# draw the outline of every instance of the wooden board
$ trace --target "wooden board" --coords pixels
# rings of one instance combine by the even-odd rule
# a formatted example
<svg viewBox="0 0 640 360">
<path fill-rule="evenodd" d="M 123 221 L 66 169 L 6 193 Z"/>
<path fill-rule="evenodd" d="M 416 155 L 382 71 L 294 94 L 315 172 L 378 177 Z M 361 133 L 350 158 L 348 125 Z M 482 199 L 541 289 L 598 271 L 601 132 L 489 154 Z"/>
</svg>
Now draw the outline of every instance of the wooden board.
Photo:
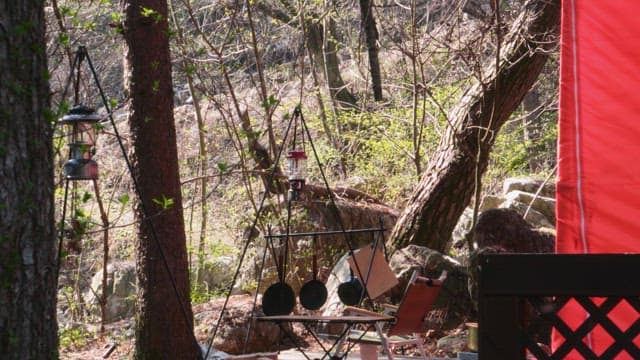
<svg viewBox="0 0 640 360">
<path fill-rule="evenodd" d="M 398 279 L 391 269 L 384 256 L 382 250 L 378 247 L 374 252 L 373 245 L 367 245 L 355 250 L 353 256 L 348 259 L 349 265 L 355 275 L 359 277 L 355 263 L 357 263 L 366 284 L 367 291 L 371 299 L 375 299 L 398 284 Z M 372 265 L 370 273 L 369 268 L 370 263 Z M 369 275 L 367 279 L 367 274 Z"/>
</svg>

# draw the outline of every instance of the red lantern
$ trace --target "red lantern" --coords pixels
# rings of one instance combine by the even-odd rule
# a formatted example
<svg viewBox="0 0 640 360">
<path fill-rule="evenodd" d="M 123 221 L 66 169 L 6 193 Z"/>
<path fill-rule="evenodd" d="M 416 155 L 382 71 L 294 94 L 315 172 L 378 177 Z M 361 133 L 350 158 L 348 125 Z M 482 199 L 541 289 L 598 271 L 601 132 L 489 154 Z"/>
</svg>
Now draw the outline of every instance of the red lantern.
<svg viewBox="0 0 640 360">
<path fill-rule="evenodd" d="M 290 189 L 296 191 L 302 191 L 306 180 L 306 166 L 307 156 L 304 149 L 296 149 L 288 152 L 286 157 L 288 162 L 288 180 L 290 185 Z"/>
</svg>

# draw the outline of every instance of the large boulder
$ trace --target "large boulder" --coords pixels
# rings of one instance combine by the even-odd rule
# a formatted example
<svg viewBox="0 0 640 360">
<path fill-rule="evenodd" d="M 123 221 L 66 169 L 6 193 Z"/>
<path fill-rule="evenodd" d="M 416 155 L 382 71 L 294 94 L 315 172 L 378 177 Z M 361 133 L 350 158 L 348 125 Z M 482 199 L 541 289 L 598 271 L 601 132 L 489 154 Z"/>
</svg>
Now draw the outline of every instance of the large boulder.
<svg viewBox="0 0 640 360">
<path fill-rule="evenodd" d="M 523 217 L 532 227 L 537 228 L 553 229 L 555 220 L 555 199 L 527 192 L 525 190 L 536 191 L 542 182 L 526 178 L 512 178 L 505 181 L 504 185 L 505 191 L 509 191 L 504 196 L 492 195 L 487 195 L 483 198 L 479 209 L 479 213 L 492 209 L 501 208 L 513 210 Z M 465 246 L 467 242 L 467 238 L 471 235 L 473 224 L 473 207 L 467 207 L 461 215 L 452 233 L 452 244 L 457 248 L 461 248 Z"/>
<path fill-rule="evenodd" d="M 196 285 L 204 289 L 225 288 L 232 281 L 235 269 L 237 264 L 232 256 L 217 256 L 204 260 L 203 265 L 195 264 L 191 267 L 192 270 L 191 279 L 197 280 Z"/>
<path fill-rule="evenodd" d="M 529 205 L 532 209 L 536 210 L 544 215 L 551 223 L 555 223 L 555 208 L 556 202 L 554 198 L 547 197 L 541 196 L 535 196 L 535 194 L 530 193 L 516 190 L 510 192 L 505 195 L 505 202 L 515 201 Z"/>
<path fill-rule="evenodd" d="M 477 310 L 478 285 L 477 280 L 478 259 L 480 254 L 501 253 L 549 253 L 555 250 L 555 237 L 552 233 L 535 229 L 516 211 L 512 209 L 501 208 L 499 209 L 490 209 L 482 212 L 472 234 L 474 242 L 478 249 L 471 253 L 469 261 L 471 266 L 470 277 L 468 284 L 468 290 L 473 300 L 473 306 Z"/>
<path fill-rule="evenodd" d="M 505 195 L 513 191 L 520 191 L 533 194 L 538 194 L 538 196 L 553 198 L 555 197 L 555 185 L 554 181 L 548 182 L 527 177 L 518 177 L 516 178 L 509 178 L 504 181 L 503 186 L 503 194 Z"/>
<path fill-rule="evenodd" d="M 500 208 L 513 210 L 523 217 L 532 227 L 537 228 L 554 228 L 554 226 L 548 218 L 542 213 L 537 210 L 533 207 L 530 207 L 528 203 L 524 203 L 520 201 L 515 197 L 513 198 L 508 198 L 498 207 Z"/>
<path fill-rule="evenodd" d="M 549 253 L 554 251 L 555 245 L 555 237 L 550 233 L 536 230 L 514 210 L 501 208 L 483 211 L 480 215 L 473 233 L 473 240 L 477 244 L 478 248 L 491 247 L 504 249 L 505 252 L 522 253 Z"/>
<path fill-rule="evenodd" d="M 426 247 L 414 245 L 410 245 L 394 252 L 389 263 L 391 268 L 400 280 L 401 285 L 401 289 L 404 289 L 410 277 L 415 270 L 422 274 L 436 278 L 445 270 L 450 273 L 460 270 L 461 266 L 459 262 L 452 258 L 439 252 Z"/>
<path fill-rule="evenodd" d="M 135 263 L 131 261 L 119 262 L 112 263 L 107 266 L 107 301 L 105 309 L 105 318 L 106 322 L 112 322 L 131 317 L 134 314 L 136 290 L 136 280 Z M 92 277 L 90 287 L 85 296 L 90 312 L 99 317 L 101 313 L 100 306 L 100 301 L 103 291 L 102 283 L 103 279 L 103 272 L 101 269 Z"/>
<path fill-rule="evenodd" d="M 280 335 L 279 327 L 275 323 L 257 321 L 256 317 L 262 315 L 260 299 L 254 304 L 254 297 L 249 295 L 232 295 L 228 302 L 212 345 L 216 350 L 231 354 L 238 354 L 273 351 L 278 350 Z M 203 343 L 209 343 L 211 336 L 220 316 L 226 299 L 222 298 L 194 306 L 195 333 L 199 341 Z M 246 349 L 243 346 L 249 329 L 251 330 Z"/>
</svg>

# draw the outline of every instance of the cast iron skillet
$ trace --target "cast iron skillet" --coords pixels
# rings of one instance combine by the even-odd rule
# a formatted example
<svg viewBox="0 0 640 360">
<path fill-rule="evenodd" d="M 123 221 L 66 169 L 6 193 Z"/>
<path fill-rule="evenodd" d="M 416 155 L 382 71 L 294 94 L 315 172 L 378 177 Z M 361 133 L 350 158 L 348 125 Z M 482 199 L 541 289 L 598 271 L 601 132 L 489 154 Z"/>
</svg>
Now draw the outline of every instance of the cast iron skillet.
<svg viewBox="0 0 640 360">
<path fill-rule="evenodd" d="M 300 290 L 299 297 L 300 302 L 303 307 L 308 310 L 317 310 L 326 302 L 327 296 L 327 290 L 325 284 L 319 280 L 316 279 L 317 269 L 316 237 L 314 236 L 312 244 L 313 249 L 312 260 L 313 279 L 304 284 Z"/>
<path fill-rule="evenodd" d="M 352 272 L 349 280 L 340 284 L 337 291 L 340 299 L 345 305 L 352 306 L 358 305 L 362 299 L 364 295 L 363 287 L 358 278 L 353 275 L 353 272 Z"/>
<path fill-rule="evenodd" d="M 289 285 L 282 281 L 270 285 L 263 295 L 262 304 L 264 314 L 268 316 L 281 315 L 289 315 L 295 306 L 295 295 L 293 290 Z"/>
<path fill-rule="evenodd" d="M 285 267 L 284 263 L 285 259 L 283 256 L 279 256 L 280 260 L 276 266 L 278 270 L 279 282 L 273 284 L 263 293 L 262 303 L 263 311 L 266 316 L 287 315 L 291 313 L 295 305 L 295 294 L 292 288 L 284 280 L 284 275 Z"/>
</svg>

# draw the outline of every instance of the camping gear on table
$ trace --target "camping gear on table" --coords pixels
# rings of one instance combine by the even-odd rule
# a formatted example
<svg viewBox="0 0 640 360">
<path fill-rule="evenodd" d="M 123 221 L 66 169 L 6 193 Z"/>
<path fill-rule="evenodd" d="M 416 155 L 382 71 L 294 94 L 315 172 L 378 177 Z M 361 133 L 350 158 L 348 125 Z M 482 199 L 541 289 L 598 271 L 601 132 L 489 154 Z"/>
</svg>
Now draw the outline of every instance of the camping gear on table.
<svg viewBox="0 0 640 360">
<path fill-rule="evenodd" d="M 299 299 L 302 306 L 308 310 L 316 310 L 323 306 L 327 299 L 328 292 L 324 283 L 317 279 L 317 259 L 316 240 L 316 236 L 314 236 L 312 242 L 312 273 L 313 271 L 312 279 L 304 284 L 300 290 Z"/>
<path fill-rule="evenodd" d="M 365 293 L 362 285 L 358 278 L 354 275 L 352 270 L 350 270 L 350 279 L 345 282 L 341 283 L 338 287 L 338 295 L 342 303 L 346 305 L 353 306 L 359 304 L 364 297 Z"/>
<path fill-rule="evenodd" d="M 269 286 L 263 295 L 262 304 L 264 314 L 268 316 L 279 315 L 286 315 L 291 313 L 295 305 L 295 294 L 292 288 L 285 281 L 286 261 L 288 246 L 286 243 L 284 253 L 276 257 L 279 261 L 277 261 L 276 265 L 279 281 Z"/>
<path fill-rule="evenodd" d="M 280 315 L 286 315 L 291 313 L 295 305 L 295 295 L 293 289 L 285 281 L 279 281 L 279 282 L 272 284 L 264 293 L 262 301 L 263 311 L 266 316 Z"/>
</svg>

